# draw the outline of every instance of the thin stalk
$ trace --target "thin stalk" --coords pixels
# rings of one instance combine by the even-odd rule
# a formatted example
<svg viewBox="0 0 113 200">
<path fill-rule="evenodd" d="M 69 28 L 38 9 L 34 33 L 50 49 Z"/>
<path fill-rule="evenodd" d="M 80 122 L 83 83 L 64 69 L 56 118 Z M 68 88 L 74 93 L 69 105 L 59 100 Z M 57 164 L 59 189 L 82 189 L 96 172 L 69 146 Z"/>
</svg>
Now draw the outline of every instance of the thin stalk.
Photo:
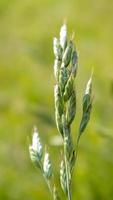
<svg viewBox="0 0 113 200">
<path fill-rule="evenodd" d="M 75 168 L 76 166 L 77 158 L 78 154 L 78 150 L 79 142 L 78 139 L 76 145 L 75 158 Z"/>
<path fill-rule="evenodd" d="M 77 142 L 75 154 L 75 165 L 76 163 L 78 152 L 78 142 Z"/>
<path fill-rule="evenodd" d="M 53 199 L 53 192 L 52 187 L 49 180 L 48 180 L 44 174 L 43 166 L 41 162 L 39 162 L 39 165 L 43 175 L 45 181 L 52 196 Z M 37 168 L 36 167 L 36 169 L 37 169 Z"/>
<path fill-rule="evenodd" d="M 70 185 L 69 174 L 70 174 L 68 162 L 67 155 L 65 141 L 64 143 L 64 158 L 66 173 L 66 180 L 67 190 L 67 194 L 68 200 L 72 200 L 71 192 L 70 189 Z"/>
<path fill-rule="evenodd" d="M 48 181 L 44 174 L 43 173 L 43 176 L 47 185 L 52 196 L 53 199 L 53 193 L 51 185 L 49 179 Z"/>
</svg>

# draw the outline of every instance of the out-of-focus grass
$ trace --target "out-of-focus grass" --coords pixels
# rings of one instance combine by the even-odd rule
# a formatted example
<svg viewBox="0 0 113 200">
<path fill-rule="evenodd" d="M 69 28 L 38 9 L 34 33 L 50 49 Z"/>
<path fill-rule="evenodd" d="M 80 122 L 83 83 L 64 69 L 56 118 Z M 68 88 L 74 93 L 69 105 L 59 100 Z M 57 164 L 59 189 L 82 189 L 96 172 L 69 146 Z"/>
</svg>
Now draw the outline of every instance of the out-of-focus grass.
<svg viewBox="0 0 113 200">
<path fill-rule="evenodd" d="M 52 41 L 53 36 L 57 35 L 62 22 L 64 18 L 68 18 L 68 26 L 70 33 L 75 31 L 75 40 L 79 55 L 79 67 L 76 88 L 78 92 L 77 118 L 73 124 L 73 140 L 76 136 L 77 130 L 81 114 L 81 105 L 83 89 L 87 79 L 89 78 L 92 66 L 94 69 L 94 106 L 90 123 L 84 135 L 81 140 L 78 161 L 76 171 L 74 175 L 73 188 L 74 199 L 95 200 L 113 200 L 113 134 L 113 65 L 113 31 L 112 27 L 113 21 L 113 0 L 102 0 L 98 1 L 90 0 L 65 1 L 55 0 L 37 0 L 39 1 L 23 0 L 18 1 L 10 0 L 1 0 L 0 3 L 0 199 L 9 200 L 13 200 L 50 199 L 49 195 L 40 173 L 37 173 L 30 162 L 28 151 L 28 137 L 30 136 L 32 128 L 35 123 L 38 126 L 43 143 L 49 143 L 51 137 L 57 134 L 54 118 L 54 110 L 53 87 L 54 83 L 53 72 L 53 64 Z M 53 157 L 53 162 L 55 173 L 58 173 L 59 164 L 54 163 L 54 156 L 58 157 L 58 163 L 60 154 L 56 147 L 51 146 L 51 160 Z"/>
</svg>

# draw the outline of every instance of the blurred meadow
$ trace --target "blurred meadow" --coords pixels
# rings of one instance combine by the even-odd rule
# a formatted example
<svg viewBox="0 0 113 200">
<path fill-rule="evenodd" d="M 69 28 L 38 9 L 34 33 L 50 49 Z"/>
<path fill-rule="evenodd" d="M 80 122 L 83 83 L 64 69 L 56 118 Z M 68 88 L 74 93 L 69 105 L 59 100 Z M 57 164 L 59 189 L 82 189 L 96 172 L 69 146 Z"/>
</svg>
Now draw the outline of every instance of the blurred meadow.
<svg viewBox="0 0 113 200">
<path fill-rule="evenodd" d="M 69 36 L 75 31 L 75 36 L 74 40 L 78 51 L 79 59 L 78 73 L 76 81 L 77 99 L 77 112 L 75 121 L 74 121 L 72 130 L 73 134 L 73 140 L 76 140 L 76 136 L 81 116 L 81 110 L 82 95 L 87 81 L 91 73 L 92 66 L 94 68 L 93 89 L 94 97 L 93 108 L 90 122 L 84 134 L 81 139 L 77 164 L 73 179 L 73 200 L 113 200 L 113 0 L 101 0 L 97 1 L 93 0 L 39 0 L 0 0 L 0 200 L 41 200 L 50 200 L 50 195 L 40 172 L 35 170 L 29 158 L 28 146 L 29 144 L 33 126 L 37 125 L 43 145 L 48 144 L 54 169 L 56 176 L 59 172 L 58 170 L 61 155 L 58 148 L 51 143 L 52 138 L 58 134 L 55 123 L 54 114 L 54 105 L 53 88 L 55 83 L 53 73 L 53 62 L 54 60 L 52 42 L 54 36 L 58 36 L 60 28 L 64 19 L 66 18 L 68 27 Z M 59 178 L 55 181 L 59 185 Z"/>
</svg>

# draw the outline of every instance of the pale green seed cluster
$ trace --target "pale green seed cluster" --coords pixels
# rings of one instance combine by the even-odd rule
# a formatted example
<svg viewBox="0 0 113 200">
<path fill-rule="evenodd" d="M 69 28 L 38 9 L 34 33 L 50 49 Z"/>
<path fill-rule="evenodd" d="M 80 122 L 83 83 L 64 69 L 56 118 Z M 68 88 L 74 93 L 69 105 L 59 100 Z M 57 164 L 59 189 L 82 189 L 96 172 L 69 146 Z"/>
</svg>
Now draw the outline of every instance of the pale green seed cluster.
<svg viewBox="0 0 113 200">
<path fill-rule="evenodd" d="M 52 174 L 52 169 L 51 162 L 49 158 L 49 153 L 46 151 L 44 155 L 44 159 L 43 156 L 43 149 L 42 145 L 40 141 L 39 135 L 37 130 L 35 126 L 33 133 L 32 142 L 32 143 L 29 147 L 30 157 L 32 161 L 42 172 L 45 178 L 48 180 L 51 178 Z"/>
<path fill-rule="evenodd" d="M 29 146 L 29 150 L 31 159 L 33 163 L 35 163 L 40 169 L 41 167 L 41 162 L 43 150 L 42 145 L 40 142 L 40 140 L 36 127 L 34 129 L 32 140 L 32 145 Z"/>
<path fill-rule="evenodd" d="M 84 93 L 83 100 L 83 112 L 82 119 L 80 124 L 78 138 L 77 137 L 77 142 L 78 144 L 81 135 L 84 131 L 90 119 L 90 115 L 92 107 L 92 98 L 91 94 L 92 86 L 92 75 L 88 82 L 86 86 L 85 95 Z"/>
<path fill-rule="evenodd" d="M 49 153 L 46 152 L 44 158 L 43 170 L 45 175 L 47 179 L 50 179 L 52 175 L 52 168 L 51 163 L 49 157 Z"/>
<path fill-rule="evenodd" d="M 63 153 L 61 162 L 60 167 L 60 181 L 61 187 L 68 200 L 72 200 L 71 187 L 72 178 L 72 174 L 76 161 L 78 149 L 79 140 L 87 125 L 89 121 L 92 105 L 92 75 L 86 86 L 85 92 L 83 96 L 83 110 L 82 117 L 79 128 L 76 140 L 75 141 L 76 144 L 73 144 L 71 132 L 71 126 L 76 114 L 76 91 L 74 85 L 74 81 L 76 77 L 77 71 L 78 59 L 76 49 L 71 38 L 68 42 L 67 33 L 67 28 L 65 24 L 61 27 L 59 39 L 54 38 L 53 43 L 53 49 L 55 57 L 54 66 L 54 74 L 56 82 L 54 87 L 55 109 L 55 115 L 57 128 L 62 137 L 63 141 Z M 59 194 L 57 189 L 55 185 L 55 181 L 53 178 L 53 174 L 52 165 L 50 160 L 48 151 L 46 150 L 43 154 L 43 147 L 40 141 L 40 139 L 36 128 L 34 128 L 33 136 L 32 139 L 32 143 L 29 147 L 30 156 L 32 161 L 35 165 L 35 166 L 39 168 L 43 175 L 54 200 L 60 200 Z"/>
<path fill-rule="evenodd" d="M 54 73 L 56 81 L 55 88 L 54 86 L 55 108 L 55 115 L 57 128 L 60 134 L 62 135 L 64 147 L 64 158 L 61 162 L 60 171 L 60 178 L 61 186 L 68 199 L 71 199 L 70 189 L 72 176 L 72 172 L 75 164 L 77 153 L 78 143 L 81 135 L 85 129 L 90 118 L 90 114 L 92 105 L 91 94 L 91 90 L 92 78 L 88 81 L 83 99 L 83 114 L 78 133 L 77 139 L 76 150 L 75 148 L 72 141 L 71 130 L 71 125 L 75 117 L 76 111 L 76 92 L 74 86 L 74 82 L 77 72 L 78 59 L 76 50 L 72 40 L 71 38 L 68 42 L 67 33 L 67 29 L 66 25 L 61 26 L 60 35 L 60 39 L 54 38 L 53 45 L 53 49 L 55 57 L 54 66 Z"/>
<path fill-rule="evenodd" d="M 77 57 L 77 53 L 74 46 L 72 39 L 71 38 L 68 42 L 67 37 L 67 29 L 66 25 L 61 26 L 60 34 L 60 38 L 59 40 L 55 38 L 54 37 L 53 48 L 55 57 L 54 72 L 56 80 L 56 84 L 54 88 L 55 106 L 55 115 L 57 127 L 59 132 L 62 136 L 64 145 L 64 154 L 66 154 L 66 160 L 61 161 L 60 172 L 60 178 L 61 186 L 65 194 L 69 193 L 68 192 L 68 183 L 70 186 L 71 179 L 71 175 L 73 167 L 74 162 L 72 162 L 72 158 L 74 150 L 71 134 L 71 125 L 74 119 L 76 111 L 76 94 L 74 86 L 74 80 L 76 76 L 78 59 Z"/>
<path fill-rule="evenodd" d="M 32 143 L 29 147 L 29 149 L 30 157 L 33 163 L 36 167 L 40 169 L 41 173 L 42 173 L 45 180 L 49 189 L 54 200 L 60 200 L 57 190 L 57 189 L 54 182 L 53 177 L 52 165 L 49 157 L 50 157 L 48 152 L 46 149 L 44 154 L 43 152 L 43 148 L 42 145 L 40 141 L 39 135 L 36 126 L 33 131 L 32 142 Z"/>
<path fill-rule="evenodd" d="M 60 39 L 54 38 L 53 44 L 53 48 L 55 57 L 54 68 L 54 73 L 56 81 L 55 88 L 54 86 L 55 106 L 55 112 L 56 122 L 58 130 L 61 134 L 64 139 L 64 135 L 67 137 L 69 137 L 68 130 L 70 133 L 70 127 L 75 115 L 76 109 L 76 96 L 74 88 L 74 80 L 76 75 L 77 67 L 77 54 L 72 41 L 71 39 L 68 43 L 67 38 L 67 29 L 66 25 L 63 25 L 61 28 L 60 35 Z"/>
</svg>

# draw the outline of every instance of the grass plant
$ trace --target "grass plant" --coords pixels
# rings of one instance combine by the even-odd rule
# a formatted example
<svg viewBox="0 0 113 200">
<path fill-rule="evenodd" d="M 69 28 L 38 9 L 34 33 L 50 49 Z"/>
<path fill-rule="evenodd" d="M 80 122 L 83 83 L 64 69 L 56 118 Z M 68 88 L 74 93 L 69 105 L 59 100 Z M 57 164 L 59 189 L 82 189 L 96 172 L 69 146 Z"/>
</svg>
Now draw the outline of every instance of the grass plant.
<svg viewBox="0 0 113 200">
<path fill-rule="evenodd" d="M 92 107 L 92 74 L 86 85 L 85 91 L 83 95 L 82 110 L 83 110 L 81 120 L 76 138 L 76 143 L 74 144 L 72 137 L 71 130 L 71 126 L 76 114 L 76 94 L 77 92 L 75 88 L 75 79 L 77 74 L 78 62 L 78 57 L 76 49 L 73 40 L 74 40 L 73 35 L 68 41 L 67 28 L 66 23 L 61 27 L 59 40 L 56 36 L 53 40 L 53 50 L 55 58 L 54 65 L 55 86 L 54 87 L 55 110 L 55 114 L 56 124 L 58 131 L 62 138 L 63 144 L 62 153 L 62 157 L 59 172 L 60 170 L 60 179 L 59 177 L 61 187 L 67 200 L 72 200 L 72 180 L 73 170 L 76 164 L 79 144 L 80 139 L 89 121 Z M 50 191 L 51 195 L 54 200 L 61 200 L 60 195 L 58 190 L 55 184 L 55 178 L 53 174 L 53 169 L 49 153 L 47 148 L 44 149 L 40 140 L 39 134 L 36 127 L 35 127 L 33 132 L 32 143 L 29 147 L 30 156 L 32 161 L 37 168 L 39 168 L 47 184 Z"/>
</svg>

